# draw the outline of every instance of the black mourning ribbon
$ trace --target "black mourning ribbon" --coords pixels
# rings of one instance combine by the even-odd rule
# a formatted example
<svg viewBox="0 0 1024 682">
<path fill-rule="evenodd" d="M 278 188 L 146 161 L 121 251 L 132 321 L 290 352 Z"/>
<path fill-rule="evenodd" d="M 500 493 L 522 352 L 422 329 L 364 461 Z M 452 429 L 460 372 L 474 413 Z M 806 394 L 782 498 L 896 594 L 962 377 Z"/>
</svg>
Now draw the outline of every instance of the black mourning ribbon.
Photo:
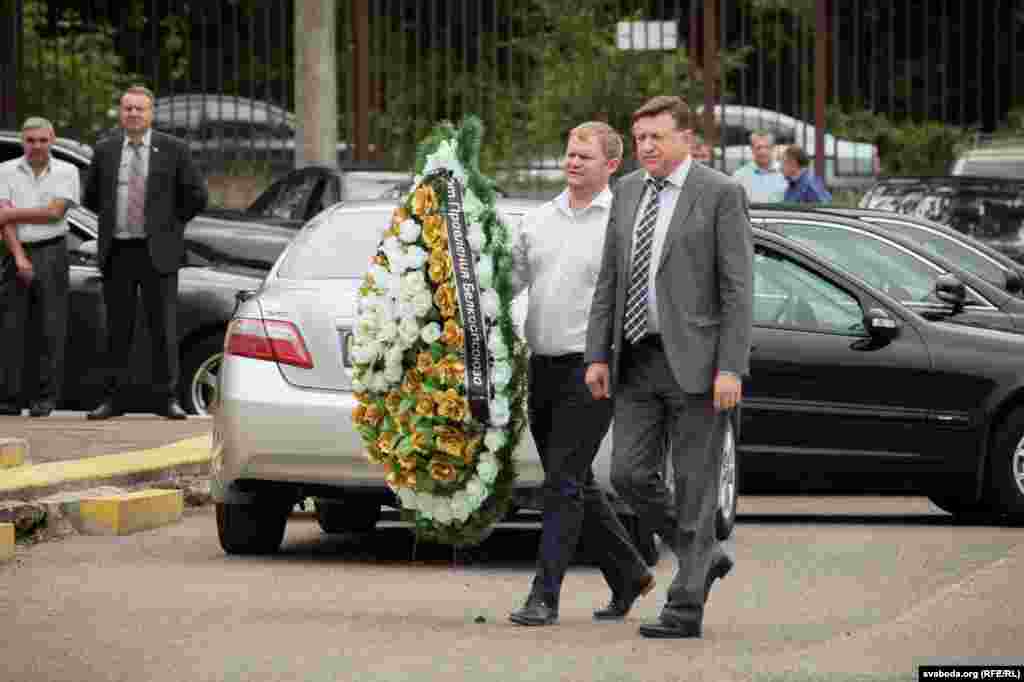
<svg viewBox="0 0 1024 682">
<path fill-rule="evenodd" d="M 468 243 L 461 185 L 446 168 L 427 175 L 426 182 L 434 175 L 444 178 L 447 188 L 447 217 L 448 249 L 451 257 L 458 298 L 461 324 L 464 333 L 465 371 L 465 387 L 471 413 L 475 419 L 483 424 L 489 424 L 490 369 L 487 342 L 487 326 L 480 302 L 480 287 L 476 276 L 473 255 Z"/>
</svg>

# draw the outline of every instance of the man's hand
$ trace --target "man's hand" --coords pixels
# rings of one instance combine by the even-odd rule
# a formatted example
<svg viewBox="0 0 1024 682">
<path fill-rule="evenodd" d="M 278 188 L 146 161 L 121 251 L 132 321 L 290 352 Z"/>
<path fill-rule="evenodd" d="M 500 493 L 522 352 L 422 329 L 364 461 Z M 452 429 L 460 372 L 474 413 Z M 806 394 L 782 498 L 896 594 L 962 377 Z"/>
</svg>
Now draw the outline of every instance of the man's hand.
<svg viewBox="0 0 1024 682">
<path fill-rule="evenodd" d="M 587 368 L 585 376 L 585 382 L 589 388 L 594 399 L 606 399 L 610 397 L 610 379 L 608 363 L 598 362 L 590 364 Z"/>
<path fill-rule="evenodd" d="M 26 258 L 15 258 L 16 272 L 16 278 L 25 286 L 29 286 L 34 278 L 34 270 L 31 261 Z"/>
<path fill-rule="evenodd" d="M 727 411 L 737 406 L 741 400 L 742 388 L 742 383 L 740 377 L 728 372 L 719 372 L 714 380 L 713 393 L 714 407 L 716 411 Z"/>
</svg>

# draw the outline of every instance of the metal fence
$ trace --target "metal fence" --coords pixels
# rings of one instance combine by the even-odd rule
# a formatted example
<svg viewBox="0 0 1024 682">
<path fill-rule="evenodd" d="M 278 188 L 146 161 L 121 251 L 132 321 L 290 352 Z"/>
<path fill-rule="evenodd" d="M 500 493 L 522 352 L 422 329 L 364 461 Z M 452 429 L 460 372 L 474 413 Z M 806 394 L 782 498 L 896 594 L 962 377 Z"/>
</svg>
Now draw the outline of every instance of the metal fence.
<svg viewBox="0 0 1024 682">
<path fill-rule="evenodd" d="M 475 112 L 486 122 L 488 163 L 500 163 L 500 157 L 548 158 L 554 140 L 582 117 L 601 117 L 616 122 L 655 89 L 684 92 L 694 104 L 721 101 L 730 110 L 787 121 L 807 145 L 814 134 L 798 122 L 814 123 L 818 95 L 833 112 L 866 110 L 898 120 L 933 120 L 985 130 L 995 129 L 1011 109 L 1024 106 L 1024 0 L 578 0 L 571 5 L 553 0 L 338 0 L 339 129 L 342 140 L 351 140 L 356 114 L 351 67 L 357 41 L 368 41 L 369 100 L 366 113 L 372 157 L 379 166 L 402 169 L 413 161 L 416 143 L 435 122 Z M 56 120 L 63 135 L 92 142 L 113 126 L 117 93 L 128 83 L 144 82 L 175 105 L 169 118 L 158 113 L 157 125 L 189 138 L 209 164 L 290 163 L 294 133 L 293 0 L 0 0 L 3 11 L 0 84 L 3 126 L 11 127 L 28 114 L 42 113 Z M 717 126 L 706 131 L 719 148 L 719 163 L 727 163 L 727 147 L 745 144 L 742 126 Z M 368 16 L 368 35 L 360 35 L 353 9 L 362 3 Z M 825 81 L 816 80 L 816 66 L 826 60 Z M 825 27 L 815 12 L 824 1 Z M 834 162 L 841 152 L 833 145 L 827 150 Z M 824 51 L 816 41 L 824 30 Z M 571 43 L 574 30 L 584 40 Z"/>
</svg>

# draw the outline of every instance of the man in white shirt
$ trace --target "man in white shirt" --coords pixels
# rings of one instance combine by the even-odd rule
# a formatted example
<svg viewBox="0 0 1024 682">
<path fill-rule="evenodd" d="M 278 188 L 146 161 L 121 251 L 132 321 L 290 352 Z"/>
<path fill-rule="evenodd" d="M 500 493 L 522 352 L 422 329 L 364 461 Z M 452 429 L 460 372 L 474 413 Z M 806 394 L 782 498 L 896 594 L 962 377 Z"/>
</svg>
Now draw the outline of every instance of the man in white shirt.
<svg viewBox="0 0 1024 682">
<path fill-rule="evenodd" d="M 637 597 L 650 591 L 655 581 L 593 476 L 591 465 L 612 419 L 612 402 L 593 399 L 584 381 L 583 355 L 591 301 L 598 276 L 612 195 L 607 184 L 621 162 L 623 147 L 619 134 L 603 122 L 586 122 L 570 131 L 564 162 L 567 188 L 556 198 L 527 215 L 513 250 L 515 289 L 530 289 L 525 334 L 531 352 L 528 406 L 531 430 L 545 471 L 543 525 L 536 573 L 525 605 L 510 614 L 510 621 L 522 625 L 550 625 L 556 623 L 562 579 L 582 536 L 587 547 L 596 552 L 598 564 L 613 593 L 610 605 L 593 613 L 597 620 L 615 620 L 624 617 Z"/>
<path fill-rule="evenodd" d="M 749 203 L 776 203 L 783 202 L 787 187 L 787 181 L 774 157 L 774 137 L 770 132 L 756 131 L 750 135 L 750 144 L 753 160 L 745 164 L 735 171 L 733 177 L 744 187 Z"/>
<path fill-rule="evenodd" d="M 65 217 L 66 210 L 80 199 L 79 171 L 73 165 L 50 157 L 50 148 L 55 139 L 54 127 L 48 120 L 34 116 L 26 120 L 22 128 L 23 156 L 0 164 L 0 230 L 9 255 L 3 262 L 0 280 L 4 376 L 0 389 L 0 415 L 20 415 L 23 391 L 22 372 L 27 338 L 38 338 L 40 354 L 38 384 L 30 409 L 30 417 L 47 417 L 57 405 L 63 370 L 69 278 L 66 238 L 68 227 Z"/>
</svg>

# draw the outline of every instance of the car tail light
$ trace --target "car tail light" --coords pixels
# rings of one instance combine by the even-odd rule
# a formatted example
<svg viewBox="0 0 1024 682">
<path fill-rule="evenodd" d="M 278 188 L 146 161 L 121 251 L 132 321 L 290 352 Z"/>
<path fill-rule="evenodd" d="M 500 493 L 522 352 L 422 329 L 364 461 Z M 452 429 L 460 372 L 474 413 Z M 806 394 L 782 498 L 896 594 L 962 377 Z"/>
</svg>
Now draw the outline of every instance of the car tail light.
<svg viewBox="0 0 1024 682">
<path fill-rule="evenodd" d="M 226 335 L 225 346 L 226 354 L 265 360 L 309 369 L 313 367 L 313 363 L 300 332 L 292 322 L 277 320 L 264 320 L 249 318 L 237 318 L 231 322 Z"/>
</svg>

